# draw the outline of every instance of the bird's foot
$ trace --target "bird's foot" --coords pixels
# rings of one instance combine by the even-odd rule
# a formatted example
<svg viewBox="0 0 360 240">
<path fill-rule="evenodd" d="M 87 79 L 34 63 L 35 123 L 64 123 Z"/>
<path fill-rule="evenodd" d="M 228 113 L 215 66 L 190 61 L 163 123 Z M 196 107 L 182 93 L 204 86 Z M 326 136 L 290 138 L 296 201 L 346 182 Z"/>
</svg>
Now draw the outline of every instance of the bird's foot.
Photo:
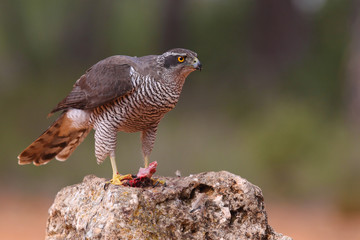
<svg viewBox="0 0 360 240">
<path fill-rule="evenodd" d="M 124 175 L 120 175 L 118 172 L 117 174 L 113 176 L 113 177 L 110 181 L 111 184 L 116 185 L 123 185 L 128 181 L 132 179 L 132 175 L 130 174 Z"/>
<path fill-rule="evenodd" d="M 156 171 L 157 163 L 155 160 L 154 162 L 150 163 L 148 167 L 144 168 L 140 168 L 137 174 L 135 175 L 128 174 L 126 175 L 121 175 L 117 173 L 108 183 L 110 183 L 114 185 L 119 185 L 133 187 L 143 187 L 152 186 L 154 187 L 160 185 L 165 185 L 165 181 L 163 180 L 157 179 L 153 179 L 152 176 Z"/>
</svg>

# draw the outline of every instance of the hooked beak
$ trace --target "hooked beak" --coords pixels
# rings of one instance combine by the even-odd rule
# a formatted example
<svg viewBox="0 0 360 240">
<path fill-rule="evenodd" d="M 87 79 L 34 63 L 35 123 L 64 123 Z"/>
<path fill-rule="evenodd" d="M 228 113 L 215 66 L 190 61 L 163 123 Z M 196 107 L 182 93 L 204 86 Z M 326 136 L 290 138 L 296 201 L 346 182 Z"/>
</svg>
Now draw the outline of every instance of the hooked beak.
<svg viewBox="0 0 360 240">
<path fill-rule="evenodd" d="M 198 58 L 194 58 L 194 61 L 192 65 L 196 70 L 200 70 L 201 72 L 202 66 L 202 65 Z"/>
</svg>

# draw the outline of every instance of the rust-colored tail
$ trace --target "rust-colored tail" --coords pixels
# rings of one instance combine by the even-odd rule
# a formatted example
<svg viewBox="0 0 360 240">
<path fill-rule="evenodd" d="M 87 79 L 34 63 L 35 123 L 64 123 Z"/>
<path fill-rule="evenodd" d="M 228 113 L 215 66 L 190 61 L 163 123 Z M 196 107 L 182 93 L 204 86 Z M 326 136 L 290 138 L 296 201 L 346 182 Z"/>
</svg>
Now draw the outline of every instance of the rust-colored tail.
<svg viewBox="0 0 360 240">
<path fill-rule="evenodd" d="M 23 151 L 18 157 L 18 162 L 20 165 L 32 163 L 35 165 L 39 165 L 46 164 L 55 157 L 57 160 L 64 161 L 69 157 L 76 148 L 84 139 L 87 135 L 91 129 L 90 127 L 79 127 L 79 125 L 73 124 L 73 120 L 70 118 L 68 118 L 66 113 L 63 113 L 47 130 Z"/>
</svg>

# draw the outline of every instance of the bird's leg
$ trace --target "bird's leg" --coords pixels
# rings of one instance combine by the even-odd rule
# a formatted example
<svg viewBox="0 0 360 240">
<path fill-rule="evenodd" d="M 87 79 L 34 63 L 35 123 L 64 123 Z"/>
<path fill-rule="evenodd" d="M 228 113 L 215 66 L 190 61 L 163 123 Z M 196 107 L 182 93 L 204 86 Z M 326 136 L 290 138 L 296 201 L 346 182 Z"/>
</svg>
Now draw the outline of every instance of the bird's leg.
<svg viewBox="0 0 360 240">
<path fill-rule="evenodd" d="M 157 126 L 150 128 L 143 131 L 142 132 L 141 134 L 142 150 L 144 160 L 144 164 L 145 168 L 148 168 L 149 166 L 149 156 L 153 148 L 155 142 L 157 129 Z"/>
<path fill-rule="evenodd" d="M 118 172 L 116 163 L 115 158 L 115 154 L 110 154 L 110 159 L 113 172 L 113 179 L 117 178 L 116 177 L 117 174 L 118 176 Z"/>
<path fill-rule="evenodd" d="M 160 184 L 164 185 L 165 181 L 157 179 L 153 179 L 152 176 L 156 171 L 157 163 L 156 161 L 149 163 L 149 156 L 153 148 L 156 136 L 157 129 L 157 125 L 153 127 L 142 131 L 141 135 L 142 149 L 144 160 L 144 162 L 145 168 L 140 168 L 137 177 L 141 179 L 146 177 L 147 178 L 151 180 L 153 185 L 154 186 L 160 183 Z"/>
<path fill-rule="evenodd" d="M 111 180 L 110 179 L 110 183 L 117 185 L 122 185 L 121 181 L 123 177 L 119 175 L 116 165 L 115 159 L 116 137 L 116 133 L 117 133 L 116 129 L 111 129 L 112 126 L 104 125 L 99 125 L 101 126 L 96 126 L 95 131 L 95 154 L 97 161 L 99 164 L 103 162 L 106 158 L 109 154 L 110 155 L 110 159 L 111 165 L 113 172 L 113 176 Z M 110 131 L 106 132 L 105 133 L 104 129 L 108 129 Z"/>
<path fill-rule="evenodd" d="M 110 155 L 110 159 L 113 172 L 113 176 L 111 180 L 110 181 L 112 184 L 117 185 L 122 185 L 119 173 L 118 172 L 115 159 L 115 154 L 113 151 Z"/>
<path fill-rule="evenodd" d="M 145 168 L 148 168 L 149 164 L 149 157 L 148 156 L 144 156 L 144 164 Z"/>
<path fill-rule="evenodd" d="M 111 153 L 110 155 L 110 159 L 113 172 L 113 178 L 109 182 L 115 185 L 123 185 L 123 181 L 132 179 L 132 178 L 131 174 L 123 175 L 121 175 L 118 173 L 115 158 L 115 153 Z"/>
<path fill-rule="evenodd" d="M 113 173 L 112 178 L 109 182 L 115 185 L 123 185 L 123 180 L 131 178 L 131 174 L 125 175 L 120 175 L 118 172 L 115 159 L 116 139 L 116 133 L 117 133 L 116 129 L 112 129 L 111 126 L 105 125 L 101 125 L 96 128 L 95 135 L 95 153 L 97 160 L 99 164 L 103 162 L 107 157 L 109 154 Z M 108 132 L 103 131 L 105 128 L 109 130 Z"/>
</svg>

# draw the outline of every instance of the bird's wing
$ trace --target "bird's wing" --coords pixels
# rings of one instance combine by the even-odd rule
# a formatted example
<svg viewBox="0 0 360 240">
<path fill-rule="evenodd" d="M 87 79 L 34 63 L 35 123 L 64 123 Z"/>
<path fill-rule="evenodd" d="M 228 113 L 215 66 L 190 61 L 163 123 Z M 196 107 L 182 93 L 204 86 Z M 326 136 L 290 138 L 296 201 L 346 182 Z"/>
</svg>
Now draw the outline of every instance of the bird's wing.
<svg viewBox="0 0 360 240">
<path fill-rule="evenodd" d="M 68 96 L 65 98 L 52 110 L 50 114 L 60 110 L 64 110 L 69 108 L 86 109 L 91 109 L 102 105 L 112 100 L 125 95 L 132 91 L 134 87 L 131 80 L 130 69 L 131 67 L 130 62 L 123 59 L 116 61 L 116 57 L 110 57 L 99 62 L 93 66 L 83 75 L 77 80 Z"/>
</svg>

